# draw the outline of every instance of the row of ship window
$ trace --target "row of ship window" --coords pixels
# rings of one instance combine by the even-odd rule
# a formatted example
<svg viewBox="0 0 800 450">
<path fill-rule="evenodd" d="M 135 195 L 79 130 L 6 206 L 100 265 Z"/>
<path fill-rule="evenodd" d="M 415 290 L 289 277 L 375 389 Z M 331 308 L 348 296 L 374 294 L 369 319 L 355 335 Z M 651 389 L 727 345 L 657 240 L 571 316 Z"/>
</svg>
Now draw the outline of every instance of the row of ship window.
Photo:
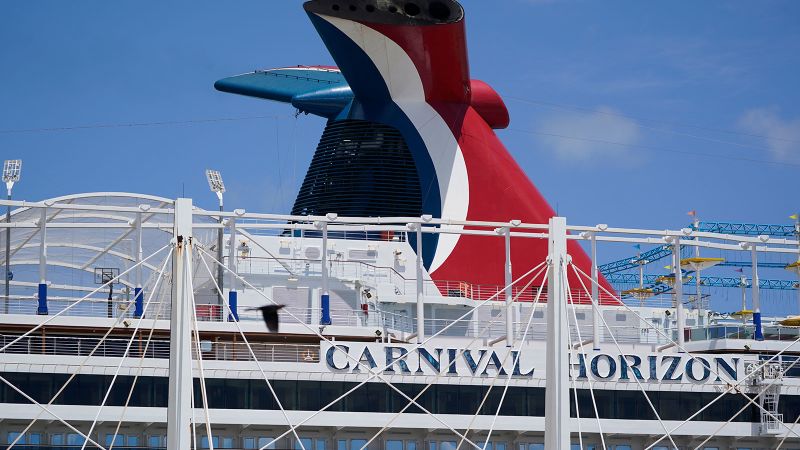
<svg viewBox="0 0 800 450">
<path fill-rule="evenodd" d="M 503 389 L 495 386 L 481 408 L 480 406 L 488 387 L 477 385 L 433 385 L 420 396 L 418 403 L 433 414 L 494 415 L 498 408 Z M 264 380 L 206 378 L 206 388 L 209 407 L 215 409 L 279 410 Z M 275 380 L 271 383 L 286 410 L 318 411 L 357 385 L 349 382 Z M 408 400 L 384 383 L 367 383 L 330 407 L 329 411 L 393 413 L 407 406 Z M 657 420 L 642 392 L 635 390 L 595 390 L 594 394 L 599 416 L 608 419 L 626 419 Z M 657 409 L 662 420 L 684 420 L 717 397 L 718 393 L 706 392 L 649 391 L 647 395 Z M 101 375 L 78 375 L 53 403 L 63 405 L 99 405 L 102 401 L 113 377 Z M 738 422 L 760 422 L 759 409 L 740 394 L 726 394 L 692 420 L 726 422 L 733 413 L 744 407 L 744 411 L 731 421 Z M 68 379 L 66 374 L 2 373 L 1 375 L 40 403 L 47 403 Z M 545 388 L 510 387 L 499 412 L 502 416 L 544 416 Z M 168 395 L 167 377 L 139 377 L 129 403 L 131 407 L 166 407 Z M 106 402 L 107 406 L 124 406 L 133 382 L 133 377 L 119 376 Z M 570 395 L 572 417 L 595 418 L 594 408 L 589 390 L 579 390 L 577 395 L 580 408 L 575 408 L 574 395 Z M 794 422 L 800 415 L 800 397 L 783 395 L 778 405 L 785 422 Z M 0 388 L 0 403 L 29 404 L 29 400 L 4 384 Z M 411 398 L 415 397 L 426 385 L 395 383 L 395 387 Z M 199 380 L 195 379 L 195 404 L 202 404 Z M 424 413 L 419 407 L 411 406 L 406 413 Z"/>
<path fill-rule="evenodd" d="M 249 436 L 238 439 L 228 436 L 213 436 L 210 442 L 206 435 L 198 436 L 198 447 L 204 449 L 212 448 L 229 449 L 239 448 L 246 449 L 259 449 L 269 444 L 274 438 Z M 149 435 L 146 440 L 137 435 L 121 435 L 105 434 L 105 446 L 136 448 L 160 449 L 166 447 L 166 437 L 161 435 Z M 79 434 L 72 433 L 64 434 L 57 433 L 49 435 L 49 445 L 63 447 L 80 446 L 85 442 Z M 292 450 L 329 450 L 327 439 L 301 437 L 299 441 L 292 439 L 293 443 Z M 383 450 L 418 450 L 418 441 L 414 440 L 388 439 L 383 442 Z M 367 439 L 336 439 L 335 450 L 361 450 L 367 443 Z M 458 450 L 458 442 L 454 440 L 426 440 L 426 450 Z M 17 445 L 24 445 L 29 449 L 33 446 L 46 444 L 43 433 L 28 433 L 17 441 Z M 500 441 L 490 441 L 482 444 L 485 450 L 507 450 L 507 443 Z M 544 443 L 517 443 L 518 450 L 544 450 Z M 632 450 L 631 446 L 626 444 L 606 445 L 607 450 Z M 20 432 L 7 432 L 6 444 L 12 444 L 19 436 Z M 599 446 L 595 444 L 584 444 L 583 450 L 599 450 Z M 651 450 L 671 450 L 665 446 L 655 446 Z M 572 444 L 570 450 L 581 450 L 580 444 Z M 705 446 L 702 450 L 721 450 L 717 447 Z M 381 448 L 373 442 L 369 444 L 368 449 Z M 754 450 L 746 447 L 737 447 L 736 450 Z M 267 447 L 268 450 L 277 450 L 274 444 Z M 461 449 L 470 449 L 468 445 L 462 445 Z M 49 446 L 41 448 L 54 448 Z"/>
</svg>

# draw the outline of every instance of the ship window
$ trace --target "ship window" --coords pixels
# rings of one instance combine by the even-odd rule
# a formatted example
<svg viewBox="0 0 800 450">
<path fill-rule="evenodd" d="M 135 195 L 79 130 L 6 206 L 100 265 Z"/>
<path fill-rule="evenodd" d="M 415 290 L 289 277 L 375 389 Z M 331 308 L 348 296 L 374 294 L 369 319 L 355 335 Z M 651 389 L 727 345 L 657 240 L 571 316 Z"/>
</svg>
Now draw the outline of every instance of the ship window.
<svg viewBox="0 0 800 450">
<path fill-rule="evenodd" d="M 258 441 L 257 446 L 256 448 L 260 448 L 265 446 L 274 440 L 273 439 L 272 437 L 259 437 Z M 273 443 L 266 448 L 270 449 L 275 449 L 275 443 Z"/>
<path fill-rule="evenodd" d="M 437 442 L 435 441 L 429 441 L 428 444 L 428 450 L 438 450 Z"/>
<path fill-rule="evenodd" d="M 8 432 L 7 437 L 7 444 L 13 444 L 18 437 L 20 439 L 15 443 L 23 445 L 26 444 L 25 438 L 24 436 L 20 437 L 21 433 L 19 432 Z"/>
<path fill-rule="evenodd" d="M 401 440 L 387 440 L 386 443 L 386 447 L 385 445 L 386 450 L 403 450 L 403 441 Z"/>
<path fill-rule="evenodd" d="M 535 444 L 531 444 L 528 446 L 528 450 L 544 450 L 544 444 L 540 443 L 533 443 Z"/>
<path fill-rule="evenodd" d="M 544 316 L 544 311 L 538 310 L 533 312 L 533 318 L 543 318 Z"/>
<path fill-rule="evenodd" d="M 205 449 L 206 448 L 210 448 L 208 436 L 203 435 L 201 439 L 200 447 Z M 213 445 L 215 448 L 219 447 L 219 437 L 217 436 L 212 436 L 212 441 Z"/>
<path fill-rule="evenodd" d="M 68 434 L 67 435 L 67 440 L 66 444 L 74 446 L 75 445 L 81 445 L 83 444 L 85 439 L 80 435 L 76 433 L 70 433 Z"/>
<path fill-rule="evenodd" d="M 360 450 L 366 445 L 367 441 L 364 439 L 352 439 L 350 442 L 350 450 Z"/>
<path fill-rule="evenodd" d="M 255 438 L 251 437 L 245 437 L 243 440 L 243 445 L 244 449 L 255 449 L 256 447 Z"/>
<path fill-rule="evenodd" d="M 575 312 L 576 320 L 580 320 L 582 321 L 586 319 L 586 313 L 582 312 Z"/>
<path fill-rule="evenodd" d="M 615 450 L 632 450 L 630 445 L 617 445 L 616 447 L 615 445 Z"/>
<path fill-rule="evenodd" d="M 627 320 L 627 316 L 624 314 L 616 314 L 615 316 L 615 320 L 618 322 L 623 322 Z"/>
<path fill-rule="evenodd" d="M 326 445 L 327 441 L 323 439 L 317 439 L 315 442 L 315 450 L 326 450 Z"/>
<path fill-rule="evenodd" d="M 222 440 L 221 444 L 221 448 L 231 449 L 234 448 L 234 439 L 231 437 L 223 437 Z"/>
<path fill-rule="evenodd" d="M 696 320 L 694 319 L 686 319 L 686 326 L 695 326 L 696 322 Z"/>
<path fill-rule="evenodd" d="M 417 450 L 417 442 L 415 441 L 407 441 L 406 444 L 406 450 Z"/>
<path fill-rule="evenodd" d="M 162 439 L 161 436 L 155 435 L 148 437 L 148 446 L 151 447 L 163 447 L 162 443 Z"/>
<path fill-rule="evenodd" d="M 299 441 L 295 440 L 295 447 L 294 445 L 295 450 L 313 450 L 312 444 L 313 442 L 311 438 L 300 438 L 300 440 Z"/>
<path fill-rule="evenodd" d="M 62 434 L 52 434 L 50 438 L 51 444 L 52 445 L 64 445 L 64 435 Z"/>
<path fill-rule="evenodd" d="M 456 442 L 454 441 L 441 441 L 440 444 L 440 450 L 456 450 Z"/>
<path fill-rule="evenodd" d="M 110 447 L 113 443 L 113 446 L 123 446 L 124 444 L 124 435 L 123 435 L 106 434 L 105 445 Z"/>
<path fill-rule="evenodd" d="M 337 443 L 337 450 L 347 450 L 347 441 L 345 440 L 338 440 Z"/>
<path fill-rule="evenodd" d="M 37 445 L 42 444 L 42 435 L 39 433 L 30 433 L 28 437 L 28 444 Z"/>
<path fill-rule="evenodd" d="M 134 435 L 131 435 L 127 436 L 127 446 L 131 447 L 135 447 L 139 446 L 139 437 Z"/>
</svg>

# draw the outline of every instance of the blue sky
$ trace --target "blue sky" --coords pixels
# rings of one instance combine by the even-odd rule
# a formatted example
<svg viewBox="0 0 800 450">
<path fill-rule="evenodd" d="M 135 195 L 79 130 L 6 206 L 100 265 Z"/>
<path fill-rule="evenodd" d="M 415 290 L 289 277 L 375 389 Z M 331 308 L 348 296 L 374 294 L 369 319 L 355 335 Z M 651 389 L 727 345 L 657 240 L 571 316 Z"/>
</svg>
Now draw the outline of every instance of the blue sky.
<svg viewBox="0 0 800 450">
<path fill-rule="evenodd" d="M 787 224 L 789 214 L 799 210 L 800 134 L 800 3 L 792 1 L 731 2 L 724 1 L 602 2 L 559 0 L 465 0 L 472 76 L 492 84 L 505 98 L 512 115 L 511 129 L 500 132 L 501 138 L 542 192 L 571 223 L 666 228 L 684 227 L 693 208 L 702 219 Z M 258 68 L 333 63 L 296 0 L 216 2 L 204 1 L 6 1 L 0 19 L 0 152 L 4 158 L 24 158 L 23 180 L 15 190 L 15 197 L 33 200 L 84 191 L 135 191 L 172 197 L 185 193 L 205 208 L 215 206 L 202 172 L 207 166 L 221 169 L 228 187 L 227 207 L 288 212 L 324 124 L 312 115 L 294 118 L 290 107 L 213 91 L 214 80 Z M 218 119 L 243 118 L 247 120 L 43 131 L 52 128 Z"/>
</svg>

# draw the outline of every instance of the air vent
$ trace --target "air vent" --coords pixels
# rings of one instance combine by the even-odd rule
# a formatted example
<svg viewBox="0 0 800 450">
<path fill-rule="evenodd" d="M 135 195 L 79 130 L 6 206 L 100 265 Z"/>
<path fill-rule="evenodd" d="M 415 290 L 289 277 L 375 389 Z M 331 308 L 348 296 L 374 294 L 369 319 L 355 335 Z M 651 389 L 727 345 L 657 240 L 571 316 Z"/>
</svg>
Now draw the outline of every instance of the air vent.
<svg viewBox="0 0 800 450">
<path fill-rule="evenodd" d="M 329 121 L 321 138 L 292 210 L 293 215 L 323 215 L 333 212 L 341 216 L 376 217 L 420 216 L 422 212 L 420 181 L 414 161 L 406 143 L 399 131 L 389 126 L 362 120 Z"/>
<path fill-rule="evenodd" d="M 305 255 L 306 259 L 313 260 L 317 260 L 321 259 L 321 251 L 320 247 L 312 246 L 308 247 L 306 247 L 305 251 Z"/>
<path fill-rule="evenodd" d="M 348 258 L 351 260 L 367 260 L 372 261 L 376 260 L 377 256 L 377 252 L 375 250 L 361 249 L 350 249 L 348 252 Z"/>
</svg>

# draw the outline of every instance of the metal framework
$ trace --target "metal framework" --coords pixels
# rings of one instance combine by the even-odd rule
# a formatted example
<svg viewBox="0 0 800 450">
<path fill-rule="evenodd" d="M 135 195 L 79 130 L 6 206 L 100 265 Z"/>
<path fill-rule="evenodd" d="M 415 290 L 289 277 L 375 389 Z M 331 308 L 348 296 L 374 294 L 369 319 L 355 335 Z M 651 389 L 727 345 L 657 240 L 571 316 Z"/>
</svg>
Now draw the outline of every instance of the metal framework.
<svg viewBox="0 0 800 450">
<path fill-rule="evenodd" d="M 682 280 L 693 272 L 680 270 L 680 253 L 685 249 L 700 247 L 750 253 L 754 274 L 754 304 L 758 313 L 758 289 L 798 289 L 794 282 L 759 279 L 757 253 L 797 256 L 800 244 L 794 239 L 775 239 L 689 230 L 650 230 L 611 228 L 604 226 L 568 226 L 564 218 L 553 218 L 549 225 L 509 222 L 466 222 L 458 229 L 436 226 L 453 222 L 429 217 L 369 218 L 344 218 L 331 213 L 324 216 L 300 216 L 193 210 L 191 200 L 148 198 L 157 205 L 139 203 L 144 197 L 131 194 L 115 194 L 118 199 L 127 199 L 130 204 L 118 207 L 85 199 L 115 197 L 108 194 L 92 194 L 36 203 L 0 201 L 0 205 L 18 206 L 14 221 L 0 226 L 21 233 L 14 253 L 39 249 L 40 285 L 51 281 L 52 272 L 40 267 L 68 265 L 83 271 L 110 256 L 130 263 L 101 277 L 101 285 L 2 348 L 0 352 L 111 284 L 125 282 L 150 289 L 147 305 L 155 294 L 155 284 L 144 283 L 137 274 L 153 257 L 169 247 L 172 252 L 170 380 L 168 419 L 168 448 L 191 448 L 195 425 L 192 400 L 191 337 L 194 332 L 196 349 L 201 346 L 197 322 L 195 289 L 204 279 L 223 297 L 222 285 L 215 283 L 214 264 L 229 274 L 231 287 L 242 284 L 269 303 L 275 301 L 238 273 L 231 239 L 231 262 L 219 261 L 208 250 L 219 230 L 229 227 L 232 238 L 238 230 L 280 230 L 291 222 L 293 228 L 323 234 L 322 278 L 326 296 L 330 277 L 326 262 L 328 232 L 358 231 L 363 232 L 391 231 L 416 234 L 417 250 L 421 248 L 423 234 L 448 233 L 503 238 L 506 250 L 506 284 L 488 299 L 469 306 L 463 315 L 439 331 L 426 335 L 422 324 L 415 349 L 420 347 L 492 301 L 505 309 L 507 347 L 519 349 L 524 345 L 533 315 L 533 309 L 521 341 L 515 342 L 514 321 L 508 322 L 519 296 L 514 289 L 529 280 L 523 291 L 542 273 L 545 262 L 514 280 L 511 269 L 511 238 L 548 239 L 550 246 L 545 276 L 548 280 L 548 330 L 546 418 L 545 437 L 548 448 L 566 448 L 570 445 L 569 392 L 569 354 L 579 347 L 571 341 L 567 303 L 572 301 L 568 271 L 574 272 L 585 294 L 593 299 L 593 346 L 599 348 L 598 327 L 606 327 L 615 346 L 623 353 L 611 328 L 600 313 L 599 295 L 617 296 L 600 285 L 594 268 L 589 276 L 574 265 L 567 251 L 567 240 L 591 241 L 593 259 L 597 242 L 661 244 L 648 254 L 655 257 L 663 250 L 673 255 L 678 329 L 676 340 L 664 335 L 680 352 L 684 352 L 684 312 L 681 298 Z M 476 449 L 485 448 L 451 425 L 445 417 L 432 413 L 389 381 L 384 373 L 395 361 L 371 367 L 365 361 L 346 353 L 349 363 L 364 370 L 369 378 L 337 399 L 336 402 L 370 380 L 381 381 L 436 422 Z M 62 261 L 48 249 L 52 234 L 74 229 L 87 233 L 81 237 L 97 234 L 100 229 L 110 230 L 102 245 L 79 243 L 87 253 L 78 261 Z M 758 408 L 762 417 L 774 428 L 800 437 L 774 410 L 759 403 L 758 397 L 746 396 L 748 404 Z M 271 385 L 270 392 L 278 403 L 289 428 L 283 435 L 293 434 L 304 449 L 296 429 L 318 413 L 301 420 L 299 415 L 287 415 Z M 211 437 L 212 418 L 208 410 L 201 354 L 197 351 L 207 437 Z M 309 324 L 287 310 L 288 316 L 322 341 L 336 346 L 317 324 Z M 702 277 L 700 285 L 741 288 L 740 278 Z M 650 447 L 665 439 L 676 445 L 671 434 L 686 423 L 666 425 L 648 398 L 648 402 L 665 434 Z M 234 301 L 230 301 L 224 315 L 235 324 L 263 374 L 259 361 L 238 324 Z M 756 369 L 735 384 L 721 385 L 718 399 L 760 372 Z M 143 232 L 165 244 L 154 252 L 141 250 L 146 245 Z M 637 282 L 641 280 L 634 274 L 611 272 L 608 279 Z M 91 440 L 91 432 L 98 420 L 106 399 L 99 407 L 88 436 L 78 432 L 98 448 L 105 448 Z M 508 380 L 488 432 L 490 436 L 508 387 Z M 69 423 L 26 395 L 37 406 L 69 427 Z M 799 341 L 800 337 L 760 366 L 765 366 Z M 127 236 L 135 233 L 128 252 L 122 252 Z M 197 257 L 207 273 L 198 273 L 192 257 Z M 765 393 L 775 384 L 773 379 L 758 386 Z M 424 301 L 422 288 L 417 289 L 417 307 Z M 160 280 L 169 260 L 165 260 L 155 278 Z M 118 323 L 118 319 L 95 347 L 95 351 Z M 643 280 L 655 284 L 655 276 L 647 275 Z M 642 318 L 656 333 L 665 333 Z M 422 262 L 417 258 L 417 273 L 421 274 Z M 757 338 L 760 333 L 760 323 L 755 322 Z M 602 440 L 602 422 L 596 423 Z M 126 346 L 125 355 L 130 347 L 135 331 Z M 534 308 L 543 292 L 538 290 Z M 621 307 L 639 315 L 622 302 Z M 11 382 L 0 377 L 0 381 L 13 387 Z M 700 242 L 697 237 L 712 240 Z M 580 332 L 576 316 L 575 327 Z"/>
</svg>

